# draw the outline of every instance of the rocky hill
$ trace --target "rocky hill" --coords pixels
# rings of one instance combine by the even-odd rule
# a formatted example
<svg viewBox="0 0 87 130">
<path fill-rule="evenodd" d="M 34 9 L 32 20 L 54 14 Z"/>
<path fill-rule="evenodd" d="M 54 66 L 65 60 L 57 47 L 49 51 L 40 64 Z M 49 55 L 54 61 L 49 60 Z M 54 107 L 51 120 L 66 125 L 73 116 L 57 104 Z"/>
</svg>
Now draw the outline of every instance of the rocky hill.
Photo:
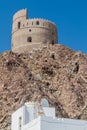
<svg viewBox="0 0 87 130">
<path fill-rule="evenodd" d="M 32 52 L 24 54 L 18 54 L 11 52 L 11 51 L 0 54 L 0 130 L 10 130 L 11 128 L 11 116 L 12 112 L 13 112 L 21 106 L 27 101 L 40 101 L 42 97 L 43 97 L 47 98 L 51 106 L 55 106 L 56 108 L 56 115 L 59 117 L 75 118 L 87 120 L 87 55 L 80 52 L 76 52 L 68 48 L 63 45 L 51 45 L 48 47 L 44 47 L 41 51 L 40 49 L 36 50 L 34 49 Z"/>
</svg>

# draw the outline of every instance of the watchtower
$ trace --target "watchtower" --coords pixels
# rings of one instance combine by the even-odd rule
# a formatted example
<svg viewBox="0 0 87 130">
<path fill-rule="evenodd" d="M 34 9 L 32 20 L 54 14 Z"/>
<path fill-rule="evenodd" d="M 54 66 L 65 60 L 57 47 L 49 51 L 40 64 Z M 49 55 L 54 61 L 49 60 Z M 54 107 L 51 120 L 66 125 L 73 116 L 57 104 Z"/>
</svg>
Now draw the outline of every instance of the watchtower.
<svg viewBox="0 0 87 130">
<path fill-rule="evenodd" d="M 14 14 L 13 18 L 12 35 L 12 51 L 15 52 L 19 53 L 24 52 L 26 52 L 32 50 L 34 48 L 42 48 L 40 47 L 45 46 L 49 44 L 54 44 L 58 43 L 57 34 L 57 29 L 55 24 L 47 20 L 35 18 L 33 19 L 28 19 L 28 13 L 27 9 L 24 9 L 19 11 L 15 14 Z"/>
</svg>

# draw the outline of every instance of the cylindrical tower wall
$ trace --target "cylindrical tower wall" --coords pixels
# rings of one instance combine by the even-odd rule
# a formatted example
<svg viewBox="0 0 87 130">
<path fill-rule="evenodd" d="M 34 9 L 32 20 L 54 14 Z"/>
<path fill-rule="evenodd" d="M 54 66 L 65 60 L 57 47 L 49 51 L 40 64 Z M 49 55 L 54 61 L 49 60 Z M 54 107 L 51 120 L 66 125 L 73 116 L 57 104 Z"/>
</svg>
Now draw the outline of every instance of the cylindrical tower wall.
<svg viewBox="0 0 87 130">
<path fill-rule="evenodd" d="M 37 48 L 47 44 L 54 44 L 58 42 L 57 36 L 57 32 L 56 25 L 49 21 L 41 19 L 27 19 L 27 10 L 24 10 L 20 11 L 14 15 L 13 20 L 12 38 L 12 50 L 15 52 L 23 52 L 27 50 L 28 52 L 28 50 L 32 50 L 33 48 Z"/>
<path fill-rule="evenodd" d="M 14 14 L 13 19 L 12 32 L 14 32 L 14 31 L 19 29 L 17 28 L 20 28 L 22 23 L 21 22 L 25 21 L 27 19 L 28 13 L 26 9 L 22 9 L 24 10 L 21 10 Z M 20 22 L 20 27 L 18 27 L 18 25 Z"/>
</svg>

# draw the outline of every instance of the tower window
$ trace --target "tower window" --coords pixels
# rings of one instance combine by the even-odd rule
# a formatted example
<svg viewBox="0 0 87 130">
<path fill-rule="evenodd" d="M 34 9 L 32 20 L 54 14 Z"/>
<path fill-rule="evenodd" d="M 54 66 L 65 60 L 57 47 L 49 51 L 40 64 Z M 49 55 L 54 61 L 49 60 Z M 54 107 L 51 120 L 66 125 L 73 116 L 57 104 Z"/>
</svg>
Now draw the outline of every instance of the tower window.
<svg viewBox="0 0 87 130">
<path fill-rule="evenodd" d="M 27 40 L 27 42 L 32 42 L 32 37 L 28 37 Z"/>
<path fill-rule="evenodd" d="M 54 45 L 54 40 L 52 40 L 52 45 Z"/>
<path fill-rule="evenodd" d="M 36 25 L 39 25 L 39 21 L 36 21 Z"/>
<path fill-rule="evenodd" d="M 18 22 L 18 29 L 20 29 L 21 24 L 22 23 Z"/>
<path fill-rule="evenodd" d="M 31 29 L 29 29 L 29 32 L 31 32 Z"/>
<path fill-rule="evenodd" d="M 52 35 L 54 35 L 54 32 L 52 32 Z"/>
</svg>

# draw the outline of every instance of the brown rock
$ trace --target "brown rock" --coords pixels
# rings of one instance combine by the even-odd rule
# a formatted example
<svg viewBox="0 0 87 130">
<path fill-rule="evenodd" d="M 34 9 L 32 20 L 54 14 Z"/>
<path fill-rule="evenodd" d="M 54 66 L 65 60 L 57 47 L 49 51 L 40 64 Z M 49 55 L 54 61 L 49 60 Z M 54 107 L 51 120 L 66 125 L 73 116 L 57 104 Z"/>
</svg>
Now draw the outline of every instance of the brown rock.
<svg viewBox="0 0 87 130">
<path fill-rule="evenodd" d="M 56 115 L 59 117 L 78 118 L 87 120 L 87 55 L 80 52 L 75 52 L 68 48 L 63 45 L 54 45 L 53 47 L 51 44 L 48 48 L 44 48 L 41 50 L 34 51 L 31 53 L 23 54 L 23 53 L 19 55 L 10 51 L 11 52 L 6 52 L 2 54 L 1 53 L 0 62 L 0 130 L 10 130 L 11 120 L 11 114 L 27 101 L 36 101 L 36 100 L 40 101 L 42 97 L 43 97 L 47 98 L 50 104 L 51 105 L 56 107 Z"/>
</svg>

